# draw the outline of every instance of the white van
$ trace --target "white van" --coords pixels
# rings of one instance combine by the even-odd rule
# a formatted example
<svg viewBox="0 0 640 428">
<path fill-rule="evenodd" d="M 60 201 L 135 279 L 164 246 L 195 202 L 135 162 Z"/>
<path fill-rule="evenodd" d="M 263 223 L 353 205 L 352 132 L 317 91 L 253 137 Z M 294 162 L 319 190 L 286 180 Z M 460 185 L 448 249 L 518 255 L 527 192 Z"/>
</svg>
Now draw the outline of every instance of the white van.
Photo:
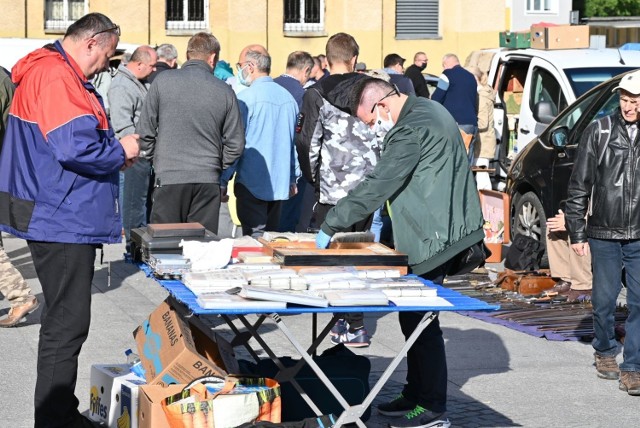
<svg viewBox="0 0 640 428">
<path fill-rule="evenodd" d="M 531 141 L 542 132 L 551 121 L 563 110 L 588 90 L 612 77 L 627 71 L 640 68 L 640 52 L 614 49 L 596 49 L 584 48 L 580 49 L 548 50 L 528 49 L 490 49 L 473 52 L 467 59 L 467 65 L 476 65 L 488 74 L 488 84 L 492 86 L 497 93 L 494 110 L 497 145 L 496 154 L 491 166 L 496 171 L 494 185 L 501 191 L 511 159 Z"/>
</svg>

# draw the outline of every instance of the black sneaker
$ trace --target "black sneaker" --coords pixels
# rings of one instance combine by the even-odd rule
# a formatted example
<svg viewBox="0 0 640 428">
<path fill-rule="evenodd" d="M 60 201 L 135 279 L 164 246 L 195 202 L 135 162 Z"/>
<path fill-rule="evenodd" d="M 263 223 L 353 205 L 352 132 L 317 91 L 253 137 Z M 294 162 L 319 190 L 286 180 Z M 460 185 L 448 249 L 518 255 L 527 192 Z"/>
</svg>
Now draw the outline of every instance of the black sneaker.
<svg viewBox="0 0 640 428">
<path fill-rule="evenodd" d="M 338 319 L 338 320 L 332 328 L 331 327 L 330 334 L 332 336 L 339 336 L 348 332 L 349 324 L 343 319 Z"/>
<path fill-rule="evenodd" d="M 378 413 L 385 416 L 404 416 L 408 412 L 415 408 L 416 404 L 407 399 L 400 393 L 395 399 L 389 402 L 378 405 Z"/>
<path fill-rule="evenodd" d="M 366 347 L 370 345 L 370 339 L 365 329 L 363 328 L 352 333 L 347 330 L 346 332 L 337 336 L 332 336 L 330 340 L 333 344 L 337 345 L 341 343 L 348 347 Z"/>
<path fill-rule="evenodd" d="M 444 413 L 436 413 L 428 410 L 416 404 L 415 408 L 393 422 L 389 424 L 389 428 L 450 428 L 451 424 L 448 419 L 444 415 Z"/>
</svg>

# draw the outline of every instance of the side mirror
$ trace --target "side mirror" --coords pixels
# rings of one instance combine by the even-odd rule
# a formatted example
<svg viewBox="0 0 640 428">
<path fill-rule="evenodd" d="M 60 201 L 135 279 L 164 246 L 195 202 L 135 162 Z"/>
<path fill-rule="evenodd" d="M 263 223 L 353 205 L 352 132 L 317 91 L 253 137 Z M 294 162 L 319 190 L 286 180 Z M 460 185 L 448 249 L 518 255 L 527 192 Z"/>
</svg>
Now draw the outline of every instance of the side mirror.
<svg viewBox="0 0 640 428">
<path fill-rule="evenodd" d="M 538 122 L 543 124 L 547 124 L 551 123 L 556 116 L 555 108 L 551 102 L 545 101 L 540 101 L 534 105 L 533 114 L 534 119 Z"/>
<path fill-rule="evenodd" d="M 561 126 L 551 131 L 550 136 L 550 141 L 554 148 L 559 149 L 564 149 L 568 145 L 569 137 L 569 131 L 567 126 Z"/>
</svg>

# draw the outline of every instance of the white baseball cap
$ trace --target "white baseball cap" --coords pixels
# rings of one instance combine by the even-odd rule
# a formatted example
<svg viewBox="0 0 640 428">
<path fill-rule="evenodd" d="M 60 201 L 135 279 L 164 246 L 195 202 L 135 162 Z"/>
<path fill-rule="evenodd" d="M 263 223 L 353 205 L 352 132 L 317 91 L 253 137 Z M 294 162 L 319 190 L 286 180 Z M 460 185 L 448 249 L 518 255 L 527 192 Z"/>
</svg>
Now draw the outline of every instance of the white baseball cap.
<svg viewBox="0 0 640 428">
<path fill-rule="evenodd" d="M 619 85 L 614 88 L 613 90 L 621 89 L 631 94 L 636 95 L 640 95 L 640 70 L 636 70 L 636 71 L 626 74 L 620 81 Z"/>
</svg>

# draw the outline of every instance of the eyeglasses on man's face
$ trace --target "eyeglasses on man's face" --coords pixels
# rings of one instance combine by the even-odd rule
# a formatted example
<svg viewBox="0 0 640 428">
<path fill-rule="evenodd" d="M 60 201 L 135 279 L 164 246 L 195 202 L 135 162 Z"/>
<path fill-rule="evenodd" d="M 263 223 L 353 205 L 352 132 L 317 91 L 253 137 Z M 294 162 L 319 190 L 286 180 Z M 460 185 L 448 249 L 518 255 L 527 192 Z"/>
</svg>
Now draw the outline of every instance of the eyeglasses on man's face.
<svg viewBox="0 0 640 428">
<path fill-rule="evenodd" d="M 380 102 L 393 95 L 400 95 L 399 91 L 396 85 L 394 84 L 392 90 L 375 103 L 373 105 L 371 109 L 370 113 L 373 113 L 375 109 L 375 108 Z"/>
<path fill-rule="evenodd" d="M 243 61 L 245 62 L 240 62 L 236 63 L 236 68 L 239 72 L 243 68 L 245 64 L 249 64 L 252 65 L 254 64 L 250 61 Z"/>
<path fill-rule="evenodd" d="M 117 35 L 119 38 L 121 34 L 121 31 L 119 25 L 113 25 L 113 26 L 97 32 L 93 34 L 90 38 L 93 38 L 98 35 L 103 33 L 110 32 Z"/>
</svg>

